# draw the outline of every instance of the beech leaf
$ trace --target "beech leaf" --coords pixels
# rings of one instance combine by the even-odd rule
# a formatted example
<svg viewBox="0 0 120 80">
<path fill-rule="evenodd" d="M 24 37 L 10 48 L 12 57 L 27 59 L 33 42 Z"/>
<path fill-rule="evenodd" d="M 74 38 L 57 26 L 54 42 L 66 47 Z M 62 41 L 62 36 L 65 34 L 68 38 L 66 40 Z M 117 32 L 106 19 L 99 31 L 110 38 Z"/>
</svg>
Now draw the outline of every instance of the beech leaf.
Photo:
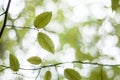
<svg viewBox="0 0 120 80">
<path fill-rule="evenodd" d="M 81 78 L 80 74 L 76 71 L 72 69 L 68 68 L 64 70 L 64 74 L 67 79 L 70 80 L 81 80 Z"/>
<path fill-rule="evenodd" d="M 12 54 L 9 55 L 10 64 L 10 68 L 14 71 L 18 71 L 20 67 L 19 61 L 18 60 L 16 56 Z"/>
<path fill-rule="evenodd" d="M 50 21 L 52 16 L 52 12 L 44 12 L 42 13 L 36 17 L 36 19 L 34 21 L 34 26 L 37 28 L 44 28 Z"/>
<path fill-rule="evenodd" d="M 45 73 L 44 80 L 51 80 L 52 75 L 50 71 L 48 71 Z"/>
<path fill-rule="evenodd" d="M 40 57 L 36 56 L 33 56 L 29 58 L 28 57 L 27 61 L 32 64 L 37 65 L 38 65 L 42 62 L 41 61 Z"/>
<path fill-rule="evenodd" d="M 38 41 L 42 48 L 43 48 L 48 51 L 52 53 L 54 53 L 54 45 L 52 41 L 50 38 L 48 38 L 50 37 L 45 34 L 41 32 L 39 32 L 37 37 L 38 39 Z"/>
</svg>

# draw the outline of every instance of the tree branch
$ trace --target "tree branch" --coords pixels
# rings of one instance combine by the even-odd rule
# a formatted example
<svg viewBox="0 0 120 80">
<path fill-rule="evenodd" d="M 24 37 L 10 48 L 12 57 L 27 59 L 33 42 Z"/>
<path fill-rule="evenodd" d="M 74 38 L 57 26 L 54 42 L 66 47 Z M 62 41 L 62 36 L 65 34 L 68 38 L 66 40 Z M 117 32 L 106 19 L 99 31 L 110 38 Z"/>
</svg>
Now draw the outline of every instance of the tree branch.
<svg viewBox="0 0 120 80">
<path fill-rule="evenodd" d="M 37 70 L 48 67 L 56 67 L 54 66 L 58 67 L 56 66 L 69 63 L 75 63 L 88 64 L 93 65 L 104 66 L 108 66 L 112 67 L 116 66 L 120 66 L 120 64 L 112 64 L 114 65 L 108 64 L 97 63 L 87 62 L 83 62 L 79 60 L 79 61 L 66 62 L 62 62 L 54 64 L 43 66 L 42 66 L 38 68 L 31 69 L 19 68 L 22 70 Z"/>
<path fill-rule="evenodd" d="M 6 25 L 8 12 L 9 10 L 10 5 L 11 1 L 12 0 L 9 0 L 8 3 L 6 10 L 4 14 L 5 14 L 4 22 L 2 28 L 0 32 L 0 38 L 1 38 Z"/>
<path fill-rule="evenodd" d="M 22 68 L 19 69 L 23 70 L 38 70 L 49 67 L 57 67 L 59 65 L 70 63 L 76 63 L 85 64 L 96 65 L 104 67 L 105 66 L 113 67 L 116 66 L 120 66 L 120 64 L 112 64 L 114 65 L 108 64 L 97 63 L 87 62 L 83 62 L 79 60 L 78 61 L 66 62 L 62 62 L 54 64 L 43 66 L 41 66 L 37 68 L 28 68 L 30 69 Z M 11 68 L 8 66 L 0 65 L 2 67 Z"/>
<path fill-rule="evenodd" d="M 17 26 L 11 25 L 7 25 L 5 26 L 11 27 L 24 29 L 29 29 L 38 31 L 40 30 L 36 28 L 26 27 Z M 43 30 L 44 30 L 51 33 L 56 33 L 56 32 L 48 30 L 49 29 L 43 28 Z"/>
<path fill-rule="evenodd" d="M 70 63 L 74 63 L 72 64 L 76 63 L 85 64 L 96 65 L 101 66 L 100 77 L 101 75 L 101 80 L 103 80 L 103 67 L 106 66 L 112 67 L 119 66 L 120 66 L 120 64 L 112 64 L 114 65 L 108 64 L 97 63 L 87 62 L 83 62 L 79 60 L 78 61 L 64 62 L 62 62 L 54 64 L 47 65 L 45 66 L 41 66 L 37 68 L 30 68 L 28 69 L 24 68 L 20 68 L 20 70 L 39 70 L 39 71 L 36 77 L 33 78 L 37 79 L 40 73 L 41 69 L 45 68 L 54 67 L 55 67 L 56 73 L 57 71 L 58 79 L 59 80 L 59 76 L 58 72 L 57 67 L 59 67 L 59 65 Z M 2 69 L 1 70 L 0 72 L 4 71 L 5 69 L 9 69 L 11 67 L 8 66 L 0 65 L 0 66 L 4 68 Z M 17 73 L 15 74 L 20 75 L 25 77 L 28 77 Z M 29 76 L 28 78 L 30 78 Z"/>
</svg>

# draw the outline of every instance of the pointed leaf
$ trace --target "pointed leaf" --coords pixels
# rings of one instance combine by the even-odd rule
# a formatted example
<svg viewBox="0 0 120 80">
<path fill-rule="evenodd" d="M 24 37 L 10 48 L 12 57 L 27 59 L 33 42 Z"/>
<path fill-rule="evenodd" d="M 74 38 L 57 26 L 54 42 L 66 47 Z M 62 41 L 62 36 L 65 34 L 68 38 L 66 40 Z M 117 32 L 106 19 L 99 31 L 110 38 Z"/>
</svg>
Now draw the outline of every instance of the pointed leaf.
<svg viewBox="0 0 120 80">
<path fill-rule="evenodd" d="M 41 61 L 40 57 L 36 56 L 33 56 L 29 58 L 28 57 L 27 61 L 32 64 L 37 65 L 38 65 L 42 62 Z"/>
<path fill-rule="evenodd" d="M 18 71 L 20 67 L 19 61 L 18 60 L 16 56 L 12 54 L 9 55 L 10 64 L 10 68 L 14 71 Z"/>
<path fill-rule="evenodd" d="M 36 17 L 36 19 L 34 21 L 34 26 L 37 28 L 44 28 L 50 21 L 52 16 L 52 12 L 44 12 L 42 13 Z"/>
<path fill-rule="evenodd" d="M 64 74 L 67 79 L 70 80 L 81 80 L 81 77 L 78 72 L 72 69 L 67 68 L 67 69 L 64 70 Z"/>
<path fill-rule="evenodd" d="M 48 71 L 45 73 L 44 80 L 51 80 L 52 75 L 50 71 Z"/>
<path fill-rule="evenodd" d="M 43 47 L 41 48 L 43 48 L 48 51 L 52 53 L 54 53 L 54 45 L 52 41 L 50 38 L 48 38 L 50 37 L 45 34 L 41 32 L 39 32 L 37 37 L 38 39 L 39 44 Z"/>
<path fill-rule="evenodd" d="M 119 0 L 112 0 L 111 4 L 112 2 L 112 10 L 116 10 L 119 6 Z"/>
</svg>

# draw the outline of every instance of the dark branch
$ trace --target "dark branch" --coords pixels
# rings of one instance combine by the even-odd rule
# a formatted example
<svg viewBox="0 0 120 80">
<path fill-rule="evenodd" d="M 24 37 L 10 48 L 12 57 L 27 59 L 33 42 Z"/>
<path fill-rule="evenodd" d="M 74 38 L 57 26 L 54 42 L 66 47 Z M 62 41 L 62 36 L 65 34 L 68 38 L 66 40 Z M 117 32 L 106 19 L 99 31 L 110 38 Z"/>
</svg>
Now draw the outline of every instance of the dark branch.
<svg viewBox="0 0 120 80">
<path fill-rule="evenodd" d="M 63 64 L 71 63 L 74 64 L 74 63 L 85 64 L 96 65 L 101 66 L 100 77 L 101 75 L 101 80 L 103 80 L 103 67 L 106 66 L 112 67 L 116 66 L 120 66 L 120 64 L 112 64 L 114 65 L 108 64 L 97 63 L 87 62 L 83 62 L 79 60 L 77 61 L 65 62 L 55 63 L 57 64 L 52 64 L 44 66 L 41 66 L 37 68 L 29 68 L 31 69 L 20 68 L 20 70 L 39 70 L 38 75 L 37 73 L 36 77 L 30 77 L 22 75 L 23 74 L 13 73 L 24 77 L 31 78 L 35 78 L 35 80 L 37 80 L 37 79 L 40 74 L 41 69 L 46 68 L 55 67 L 56 73 L 57 71 L 58 79 L 59 80 L 60 80 L 59 77 L 59 76 L 57 68 L 58 67 Z M 10 67 L 8 66 L 0 65 L 0 66 L 4 68 L 0 70 L 0 72 L 4 71 L 6 69 L 10 69 Z"/>
<path fill-rule="evenodd" d="M 42 66 L 38 68 L 29 68 L 31 69 L 19 68 L 22 70 L 38 70 L 49 67 L 58 67 L 58 65 L 60 65 L 70 63 L 76 63 L 85 64 L 96 65 L 104 67 L 105 66 L 113 67 L 116 66 L 120 66 L 120 64 L 112 64 L 114 65 L 108 64 L 97 63 L 87 62 L 83 62 L 79 60 L 79 61 L 66 62 L 62 62 L 54 64 L 43 66 Z M 0 66 L 8 68 L 11 68 L 8 66 L 0 65 Z"/>
<path fill-rule="evenodd" d="M 9 0 L 8 3 L 6 10 L 4 14 L 5 14 L 4 22 L 2 28 L 0 32 L 0 38 L 1 38 L 6 25 L 8 12 L 10 6 L 11 0 Z"/>
<path fill-rule="evenodd" d="M 112 64 L 114 65 L 108 64 L 97 63 L 87 62 L 77 61 L 74 61 L 70 62 L 63 62 L 49 65 L 39 67 L 39 68 L 30 69 L 20 68 L 22 70 L 37 70 L 49 67 L 56 67 L 54 66 L 58 67 L 56 66 L 69 63 L 74 63 L 87 64 L 93 65 L 104 66 L 108 66 L 112 67 L 116 66 L 120 66 L 120 64 Z"/>
</svg>

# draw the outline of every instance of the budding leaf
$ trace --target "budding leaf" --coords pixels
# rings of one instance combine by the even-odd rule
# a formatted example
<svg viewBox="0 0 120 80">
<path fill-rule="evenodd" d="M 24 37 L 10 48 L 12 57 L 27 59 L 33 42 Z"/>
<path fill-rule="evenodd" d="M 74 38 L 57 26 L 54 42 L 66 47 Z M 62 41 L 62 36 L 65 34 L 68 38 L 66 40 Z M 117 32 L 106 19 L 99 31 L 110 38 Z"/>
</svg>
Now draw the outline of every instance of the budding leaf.
<svg viewBox="0 0 120 80">
<path fill-rule="evenodd" d="M 9 55 L 10 64 L 10 68 L 14 71 L 18 71 L 20 67 L 19 61 L 18 60 L 16 56 L 12 54 Z"/>
<path fill-rule="evenodd" d="M 39 32 L 37 36 L 39 44 L 41 45 L 41 47 L 48 51 L 52 53 L 54 53 L 54 45 L 52 41 L 49 37 L 50 36 L 48 36 L 45 34 L 41 32 Z"/>
<path fill-rule="evenodd" d="M 44 80 L 51 80 L 52 75 L 50 71 L 48 71 L 45 73 Z"/>
<path fill-rule="evenodd" d="M 52 16 L 52 12 L 44 12 L 42 13 L 36 17 L 36 19 L 34 21 L 34 26 L 37 28 L 44 28 L 50 21 Z"/>
<path fill-rule="evenodd" d="M 41 61 L 40 57 L 36 56 L 33 56 L 29 58 L 28 57 L 27 61 L 32 64 L 37 65 L 38 65 L 42 62 Z"/>
<path fill-rule="evenodd" d="M 68 68 L 64 70 L 64 74 L 67 79 L 70 80 L 81 80 L 81 77 L 77 71 L 73 70 L 73 69 Z"/>
</svg>

